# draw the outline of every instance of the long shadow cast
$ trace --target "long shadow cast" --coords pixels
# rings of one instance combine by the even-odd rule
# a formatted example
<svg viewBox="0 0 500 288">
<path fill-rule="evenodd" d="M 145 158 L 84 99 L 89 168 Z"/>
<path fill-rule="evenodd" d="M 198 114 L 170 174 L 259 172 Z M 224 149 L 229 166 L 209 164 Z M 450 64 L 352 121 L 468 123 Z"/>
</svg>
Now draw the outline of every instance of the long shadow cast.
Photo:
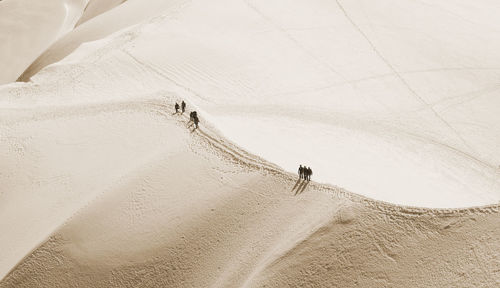
<svg viewBox="0 0 500 288">
<path fill-rule="evenodd" d="M 303 183 L 305 185 L 302 185 L 298 188 L 296 193 L 295 195 L 301 194 L 306 188 L 308 185 L 309 183 L 310 182 L 305 180 Z"/>
<path fill-rule="evenodd" d="M 292 193 L 297 187 L 302 180 L 302 179 L 299 178 L 296 182 L 292 189 L 291 190 Z"/>
<path fill-rule="evenodd" d="M 306 183 L 306 182 L 304 179 L 297 188 L 295 194 L 296 195 L 298 195 L 300 190 L 301 190 L 301 189 Z"/>
</svg>

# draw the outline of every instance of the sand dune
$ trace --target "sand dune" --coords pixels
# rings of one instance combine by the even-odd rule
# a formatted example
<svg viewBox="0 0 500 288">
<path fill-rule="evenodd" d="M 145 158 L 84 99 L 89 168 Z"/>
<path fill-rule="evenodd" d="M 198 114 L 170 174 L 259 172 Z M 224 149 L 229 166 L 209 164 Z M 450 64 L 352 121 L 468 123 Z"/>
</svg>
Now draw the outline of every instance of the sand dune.
<svg viewBox="0 0 500 288">
<path fill-rule="evenodd" d="M 483 287 L 497 287 L 500 283 L 500 232 L 498 226 L 500 187 L 498 146 L 500 139 L 498 104 L 498 49 L 500 44 L 496 4 L 489 1 L 447 1 L 437 4 L 424 1 L 188 1 L 130 0 L 118 5 L 120 1 L 89 2 L 79 25 L 51 46 L 27 69 L 21 79 L 31 81 L 0 85 L 0 150 L 0 200 L 0 287 Z M 201 129 L 193 130 L 186 115 L 173 115 L 173 104 L 183 99 L 201 116 Z M 313 183 L 298 182 L 294 172 L 300 163 L 314 167 Z"/>
</svg>

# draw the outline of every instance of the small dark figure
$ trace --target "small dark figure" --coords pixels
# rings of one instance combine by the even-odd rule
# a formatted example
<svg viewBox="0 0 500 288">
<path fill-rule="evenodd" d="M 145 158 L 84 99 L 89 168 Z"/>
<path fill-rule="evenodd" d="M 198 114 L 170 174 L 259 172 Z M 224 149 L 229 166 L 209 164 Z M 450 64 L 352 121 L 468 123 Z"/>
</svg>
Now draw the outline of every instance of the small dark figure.
<svg viewBox="0 0 500 288">
<path fill-rule="evenodd" d="M 183 100 L 181 104 L 181 110 L 183 114 L 185 112 L 186 104 Z"/>
<path fill-rule="evenodd" d="M 298 169 L 299 179 L 303 179 L 304 177 L 304 166 L 303 168 L 301 164 Z"/>
<path fill-rule="evenodd" d="M 198 127 L 199 120 L 197 115 L 195 114 L 193 118 L 193 121 L 195 125 L 195 128 L 199 128 Z"/>
<path fill-rule="evenodd" d="M 191 113 L 190 111 L 190 121 L 193 122 L 195 117 L 197 117 L 197 112 L 196 111 L 192 111 Z"/>
<path fill-rule="evenodd" d="M 175 107 L 174 105 L 176 113 L 178 113 L 179 108 L 180 108 L 178 103 L 175 103 Z"/>
<path fill-rule="evenodd" d="M 311 176 L 313 173 L 311 168 L 309 167 L 305 170 L 307 170 L 307 180 L 309 181 L 311 180 Z"/>
</svg>

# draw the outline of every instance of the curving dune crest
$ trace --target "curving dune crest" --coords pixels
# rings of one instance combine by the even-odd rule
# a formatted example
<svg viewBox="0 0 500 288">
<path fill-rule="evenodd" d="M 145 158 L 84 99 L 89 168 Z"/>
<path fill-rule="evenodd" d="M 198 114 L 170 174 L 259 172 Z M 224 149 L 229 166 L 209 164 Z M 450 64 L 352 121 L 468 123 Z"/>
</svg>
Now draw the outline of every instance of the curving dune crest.
<svg viewBox="0 0 500 288">
<path fill-rule="evenodd" d="M 499 176 L 498 77 L 499 26 L 494 19 L 497 4 L 490 1 L 445 1 L 439 5 L 424 1 L 207 1 L 128 1 L 115 7 L 116 1 L 105 2 L 84 22 L 54 44 L 22 76 L 31 81 L 0 86 L 0 150 L 0 187 L 0 287 L 187 287 L 494 287 L 500 284 Z M 172 104 L 183 99 L 201 116 L 201 129 L 193 130 L 186 115 L 174 115 Z M 343 187 L 297 181 L 294 171 L 300 162 L 314 167 L 313 179 Z M 449 209 L 414 208 L 414 205 Z"/>
</svg>

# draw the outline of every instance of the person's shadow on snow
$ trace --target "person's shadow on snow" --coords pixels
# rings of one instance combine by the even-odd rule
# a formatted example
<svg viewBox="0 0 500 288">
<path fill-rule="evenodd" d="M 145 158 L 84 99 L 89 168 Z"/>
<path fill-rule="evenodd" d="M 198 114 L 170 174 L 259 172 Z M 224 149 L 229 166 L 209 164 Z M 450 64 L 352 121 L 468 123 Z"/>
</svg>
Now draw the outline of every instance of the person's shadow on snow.
<svg viewBox="0 0 500 288">
<path fill-rule="evenodd" d="M 303 184 L 302 186 L 297 189 L 296 195 L 299 194 L 303 193 L 306 188 L 308 185 L 310 181 L 305 181 L 304 179 Z"/>
<path fill-rule="evenodd" d="M 297 187 L 301 181 L 302 179 L 299 178 L 296 182 L 294 186 L 291 191 L 293 192 L 295 189 L 296 187 L 297 189 Z"/>
<path fill-rule="evenodd" d="M 309 181 L 301 179 L 300 180 L 299 178 L 292 189 L 292 193 L 296 188 L 295 195 L 301 194 L 306 188 L 309 183 Z"/>
</svg>

